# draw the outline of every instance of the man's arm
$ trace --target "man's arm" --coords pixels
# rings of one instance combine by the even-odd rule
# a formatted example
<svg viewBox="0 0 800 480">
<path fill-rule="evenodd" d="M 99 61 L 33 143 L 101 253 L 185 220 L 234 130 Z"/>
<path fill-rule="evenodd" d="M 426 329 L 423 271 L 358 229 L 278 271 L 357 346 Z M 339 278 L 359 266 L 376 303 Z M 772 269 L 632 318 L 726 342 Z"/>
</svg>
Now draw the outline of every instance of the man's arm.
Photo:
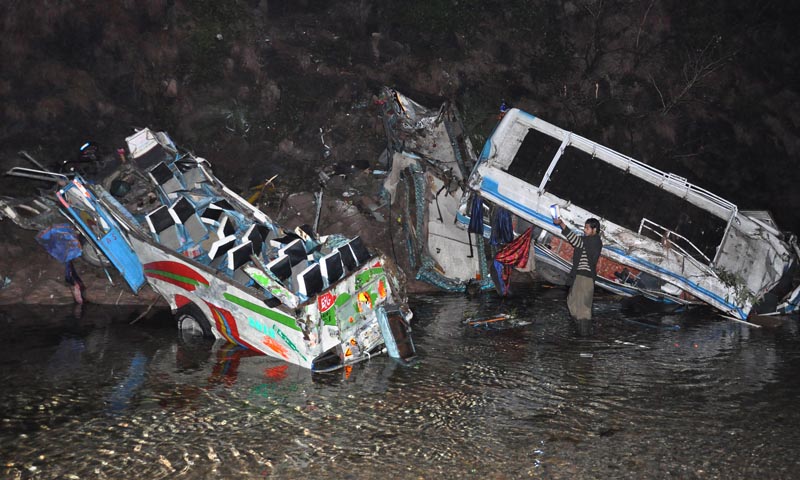
<svg viewBox="0 0 800 480">
<path fill-rule="evenodd" d="M 571 245 L 576 248 L 584 248 L 583 238 L 571 230 L 560 217 L 559 219 L 554 220 L 554 223 L 562 228 L 562 233 Z"/>
</svg>

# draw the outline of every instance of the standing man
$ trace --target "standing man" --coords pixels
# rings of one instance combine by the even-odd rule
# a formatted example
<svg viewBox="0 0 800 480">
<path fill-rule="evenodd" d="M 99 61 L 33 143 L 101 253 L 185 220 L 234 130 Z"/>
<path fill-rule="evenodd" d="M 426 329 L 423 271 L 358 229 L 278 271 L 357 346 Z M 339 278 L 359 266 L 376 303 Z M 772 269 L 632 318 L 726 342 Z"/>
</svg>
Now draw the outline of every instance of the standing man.
<svg viewBox="0 0 800 480">
<path fill-rule="evenodd" d="M 600 230 L 600 222 L 595 218 L 591 218 L 586 221 L 584 227 L 584 236 L 580 236 L 567 227 L 562 218 L 555 218 L 554 223 L 562 228 L 562 233 L 574 248 L 572 269 L 571 274 L 573 281 L 567 300 L 570 315 L 578 320 L 591 320 L 594 285 L 594 281 L 596 277 L 596 269 L 602 247 L 602 242 L 599 234 Z"/>
</svg>

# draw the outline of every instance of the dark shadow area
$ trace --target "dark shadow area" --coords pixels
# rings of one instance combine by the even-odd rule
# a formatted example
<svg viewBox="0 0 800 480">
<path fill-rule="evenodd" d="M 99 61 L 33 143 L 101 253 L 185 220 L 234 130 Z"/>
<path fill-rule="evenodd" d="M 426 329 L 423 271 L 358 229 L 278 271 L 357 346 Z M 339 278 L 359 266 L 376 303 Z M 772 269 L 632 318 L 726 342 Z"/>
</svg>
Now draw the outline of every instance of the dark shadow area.
<svg viewBox="0 0 800 480">
<path fill-rule="evenodd" d="M 726 225 L 725 221 L 654 185 L 574 148 L 566 148 L 544 189 L 599 216 L 601 220 L 607 220 L 638 233 L 643 218 L 685 237 L 710 259 L 714 258 L 717 246 L 721 243 Z M 535 130 L 530 129 L 514 159 L 507 172 L 538 187 L 560 144 L 558 140 Z M 648 229 L 642 229 L 642 234 L 658 241 L 663 239 Z"/>
</svg>

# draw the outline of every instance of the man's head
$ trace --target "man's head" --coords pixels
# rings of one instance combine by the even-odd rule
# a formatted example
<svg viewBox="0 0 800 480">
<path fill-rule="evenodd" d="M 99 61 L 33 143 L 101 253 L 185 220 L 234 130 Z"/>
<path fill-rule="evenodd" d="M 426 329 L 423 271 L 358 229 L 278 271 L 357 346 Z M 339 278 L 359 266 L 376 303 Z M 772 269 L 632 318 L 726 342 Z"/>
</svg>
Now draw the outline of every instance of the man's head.
<svg viewBox="0 0 800 480">
<path fill-rule="evenodd" d="M 599 234 L 600 226 L 599 220 L 595 218 L 589 218 L 585 223 L 584 227 L 584 231 L 585 235 L 589 236 Z"/>
</svg>

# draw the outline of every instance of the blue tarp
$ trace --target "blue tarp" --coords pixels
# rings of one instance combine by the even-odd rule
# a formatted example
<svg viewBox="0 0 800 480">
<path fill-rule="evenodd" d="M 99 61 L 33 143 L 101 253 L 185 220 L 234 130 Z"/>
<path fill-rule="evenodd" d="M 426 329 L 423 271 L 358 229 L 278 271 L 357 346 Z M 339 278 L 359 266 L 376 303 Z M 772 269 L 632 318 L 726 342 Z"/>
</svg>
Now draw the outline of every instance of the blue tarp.
<svg viewBox="0 0 800 480">
<path fill-rule="evenodd" d="M 36 237 L 37 242 L 53 257 L 63 263 L 67 263 L 81 256 L 82 250 L 77 233 L 73 227 L 69 224 L 56 224 L 40 232 Z"/>
</svg>

